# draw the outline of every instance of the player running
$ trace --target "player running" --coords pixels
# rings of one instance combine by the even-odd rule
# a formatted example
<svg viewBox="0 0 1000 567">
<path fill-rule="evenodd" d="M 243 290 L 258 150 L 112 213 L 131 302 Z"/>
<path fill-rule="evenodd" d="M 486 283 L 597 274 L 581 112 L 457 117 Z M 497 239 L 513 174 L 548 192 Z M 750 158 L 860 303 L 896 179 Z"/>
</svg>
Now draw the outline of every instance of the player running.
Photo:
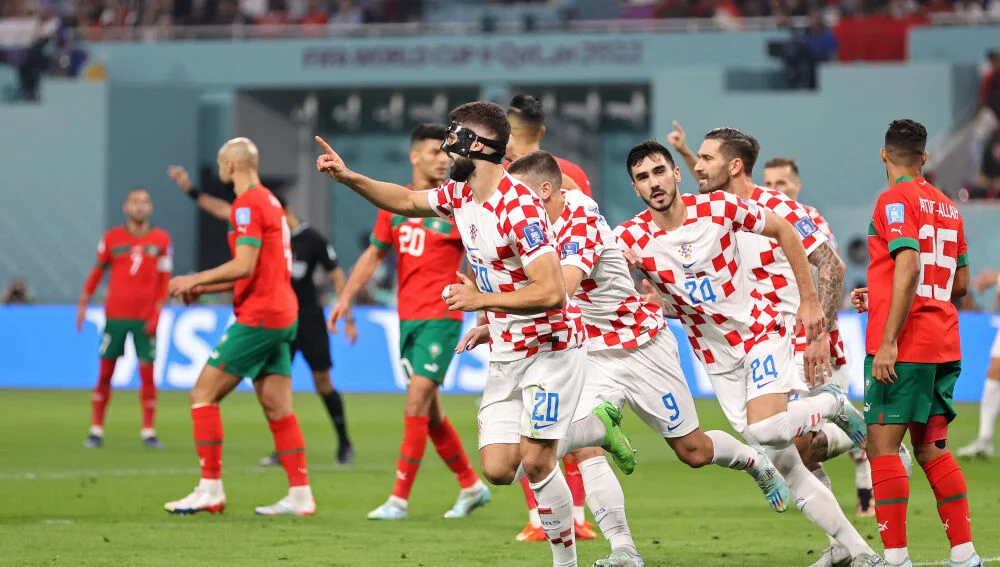
<svg viewBox="0 0 1000 567">
<path fill-rule="evenodd" d="M 296 337 L 298 305 L 291 283 L 292 258 L 290 229 L 279 202 L 268 189 L 261 186 L 258 173 L 259 155 L 256 145 L 248 138 L 235 138 L 223 145 L 218 152 L 219 176 L 223 183 L 233 183 L 236 196 L 232 206 L 228 239 L 233 259 L 216 268 L 171 279 L 169 286 L 171 295 L 190 303 L 203 294 L 232 290 L 236 322 L 228 328 L 208 360 L 190 394 L 195 443 L 201 467 L 201 481 L 192 493 L 179 500 L 166 503 L 164 508 L 172 514 L 191 514 L 203 511 L 222 512 L 227 504 L 221 477 L 223 432 L 219 404 L 245 377 L 252 378 L 255 390 L 275 441 L 275 446 L 289 481 L 289 494 L 275 504 L 256 508 L 258 515 L 313 515 L 317 509 L 310 488 L 302 433 L 292 408 L 291 367 L 291 346 Z"/>
<path fill-rule="evenodd" d="M 908 429 L 916 459 L 924 471 L 937 501 L 937 510 L 951 545 L 949 567 L 980 567 L 984 564 L 973 547 L 966 480 L 947 445 L 948 424 L 957 416 L 952 403 L 954 387 L 961 371 L 961 357 L 958 314 L 952 299 L 967 295 L 969 280 L 967 248 L 961 214 L 951 200 L 920 176 L 926 158 L 926 127 L 911 119 L 894 120 L 887 129 L 881 156 L 891 186 L 878 199 L 868 232 L 869 254 L 868 287 L 854 290 L 851 297 L 858 311 L 869 311 L 867 333 L 865 416 L 868 426 L 868 454 L 872 467 L 876 515 L 888 565 L 896 567 L 913 567 L 907 549 L 906 522 L 910 485 L 898 451 Z"/>
<path fill-rule="evenodd" d="M 350 277 L 330 315 L 330 330 L 336 332 L 336 322 L 348 314 L 353 297 L 367 284 L 390 249 L 396 248 L 400 329 L 400 364 L 409 381 L 404 409 L 404 430 L 393 490 L 387 501 L 368 514 L 372 520 L 395 520 L 408 518 L 408 500 L 420 466 L 429 436 L 440 457 L 456 476 L 460 486 L 459 496 L 453 507 L 445 513 L 445 518 L 462 518 L 491 500 L 491 494 L 470 463 L 458 434 L 443 410 L 440 387 L 448 371 L 462 329 L 463 313 L 451 310 L 436 291 L 454 281 L 454 273 L 460 269 L 464 250 L 460 234 L 452 220 L 412 218 L 380 210 L 369 246 L 352 268 Z M 422 123 L 413 130 L 410 141 L 410 160 L 413 167 L 413 182 L 408 188 L 414 191 L 427 191 L 440 185 L 447 176 L 449 157 L 441 148 L 447 136 L 446 126 Z"/>
<path fill-rule="evenodd" d="M 573 519 L 572 496 L 556 460 L 557 441 L 565 438 L 580 396 L 586 355 L 582 347 L 582 323 L 568 309 L 559 264 L 544 209 L 531 191 L 505 172 L 501 164 L 510 128 L 502 108 L 494 103 L 480 101 L 462 105 L 452 111 L 450 131 L 442 149 L 452 155 L 451 180 L 431 191 L 413 191 L 397 185 L 375 181 L 349 170 L 340 157 L 322 139 L 316 138 L 326 152 L 317 159 L 317 168 L 356 191 L 377 206 L 408 217 L 437 215 L 455 220 L 476 276 L 475 283 L 459 271 L 459 283 L 450 284 L 441 292 L 451 310 L 487 311 L 489 325 L 477 328 L 455 350 L 488 341 L 492 344 L 490 370 L 479 413 L 479 444 L 483 473 L 492 484 L 511 484 L 523 473 L 531 481 L 551 546 L 554 566 L 577 566 Z M 634 454 L 616 425 L 621 417 L 609 403 L 598 409 L 607 430 L 590 445 L 604 445 L 627 474 L 634 468 Z"/>
<path fill-rule="evenodd" d="M 603 424 L 590 410 L 604 402 L 611 402 L 620 412 L 626 402 L 649 427 L 662 436 L 681 461 L 696 469 L 710 463 L 750 473 L 776 511 L 784 511 L 791 499 L 787 487 L 762 448 L 745 446 L 725 431 L 701 431 L 691 393 L 680 368 L 678 346 L 658 304 L 648 302 L 636 293 L 628 264 L 596 202 L 579 192 L 558 190 L 561 179 L 560 167 L 550 154 L 538 150 L 519 158 L 507 170 L 541 197 L 555 236 L 566 290 L 581 311 L 587 336 L 588 373 L 574 420 L 576 427 L 560 445 L 560 452 L 579 446 L 573 435 L 591 429 L 591 437 L 604 432 Z M 571 451 L 580 465 L 590 507 L 612 549 L 610 556 L 595 563 L 595 567 L 642 567 L 625 515 L 624 493 L 600 448 L 588 447 Z"/>
<path fill-rule="evenodd" d="M 990 352 L 990 360 L 980 405 L 980 413 L 979 432 L 977 438 L 970 444 L 960 449 L 955 453 L 962 458 L 987 458 L 992 456 L 994 452 L 994 444 L 993 440 L 996 421 L 1000 413 L 1000 329 L 998 329 Z M 1000 272 L 984 268 L 973 280 L 973 285 L 977 292 L 982 293 L 996 285 L 1000 284 Z"/>
<path fill-rule="evenodd" d="M 98 244 L 96 263 L 85 283 L 79 299 L 76 326 L 78 332 L 82 329 L 88 302 L 102 279 L 106 269 L 110 268 L 110 276 L 105 304 L 106 321 L 100 347 L 100 367 L 98 380 L 92 395 L 92 422 L 84 447 L 95 448 L 103 446 L 105 413 L 111 396 L 111 383 L 117 360 L 125 353 L 125 340 L 131 335 L 138 359 L 141 382 L 140 399 L 142 410 L 142 427 L 139 436 L 147 447 L 162 448 L 155 430 L 157 395 L 154 379 L 155 337 L 160 313 L 167 299 L 167 286 L 172 270 L 172 248 L 170 236 L 164 229 L 153 226 L 149 220 L 154 208 L 149 193 L 144 189 L 135 189 L 129 192 L 122 209 L 126 217 L 125 225 L 107 229 Z"/>
<path fill-rule="evenodd" d="M 316 229 L 299 219 L 292 208 L 281 196 L 275 196 L 283 210 L 291 232 L 292 270 L 292 287 L 298 303 L 298 329 L 291 347 L 291 361 L 300 351 L 312 372 L 315 391 L 323 401 L 338 438 L 337 465 L 350 465 L 353 461 L 353 448 L 348 434 L 342 397 L 334 387 L 330 375 L 332 361 L 329 337 L 326 330 L 322 303 L 313 277 L 318 266 L 326 273 L 339 297 L 345 288 L 346 277 L 338 262 L 336 253 L 329 241 Z M 167 173 L 187 195 L 203 210 L 222 221 L 229 222 L 232 205 L 227 201 L 201 192 L 192 185 L 188 173 L 181 166 L 171 166 Z M 347 344 L 354 344 L 359 334 L 348 309 L 346 330 Z M 276 452 L 260 460 L 260 466 L 277 466 L 281 462 Z"/>
<path fill-rule="evenodd" d="M 802 242 L 795 228 L 783 217 L 723 190 L 695 195 L 678 195 L 679 172 L 668 150 L 656 141 L 647 141 L 633 148 L 626 162 L 637 194 L 646 202 L 649 209 L 616 228 L 616 235 L 625 249 L 636 257 L 640 269 L 655 286 L 686 328 L 693 349 L 704 365 L 720 403 L 733 428 L 751 442 L 766 445 L 804 515 L 851 550 L 855 567 L 874 567 L 881 561 L 843 514 L 832 493 L 806 469 L 791 442 L 814 429 L 824 419 L 843 415 L 846 399 L 837 388 L 828 385 L 812 397 L 789 400 L 789 394 L 807 389 L 794 367 L 793 350 L 783 316 L 750 281 L 739 233 L 745 232 L 777 239 L 799 285 L 798 320 L 812 340 L 827 328 Z M 700 186 L 704 192 L 707 178 L 714 179 L 720 168 L 734 176 L 747 176 L 756 156 L 731 155 L 715 140 L 708 140 L 699 151 Z M 852 437 L 863 436 L 860 424 L 851 424 Z"/>
<path fill-rule="evenodd" d="M 514 145 L 508 145 L 506 157 L 512 161 L 528 153 L 540 150 L 540 142 L 546 131 L 544 110 L 541 101 L 534 96 L 521 94 L 513 97 L 508 106 L 507 115 L 511 128 L 511 140 Z M 587 540 L 596 538 L 593 525 L 586 520 L 584 508 L 586 494 L 580 469 L 573 455 L 563 458 L 566 478 L 574 497 L 574 528 L 577 539 Z M 546 541 L 546 536 L 537 511 L 538 505 L 534 498 L 527 479 L 522 479 L 521 484 L 529 511 L 528 523 L 516 537 L 517 541 Z M 554 156 L 559 166 L 561 174 L 561 189 L 578 189 L 590 198 L 591 190 L 589 178 L 580 166 L 568 160 Z"/>
</svg>

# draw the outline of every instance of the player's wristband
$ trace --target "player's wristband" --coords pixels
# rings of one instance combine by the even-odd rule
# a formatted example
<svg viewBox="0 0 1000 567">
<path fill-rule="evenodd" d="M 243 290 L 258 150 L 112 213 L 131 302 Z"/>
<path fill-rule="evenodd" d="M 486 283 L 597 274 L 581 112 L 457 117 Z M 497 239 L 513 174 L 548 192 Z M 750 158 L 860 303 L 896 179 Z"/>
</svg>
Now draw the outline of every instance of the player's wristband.
<svg viewBox="0 0 1000 567">
<path fill-rule="evenodd" d="M 194 201 L 198 201 L 197 200 L 201 193 L 197 188 L 193 187 L 187 191 L 188 196 Z"/>
</svg>

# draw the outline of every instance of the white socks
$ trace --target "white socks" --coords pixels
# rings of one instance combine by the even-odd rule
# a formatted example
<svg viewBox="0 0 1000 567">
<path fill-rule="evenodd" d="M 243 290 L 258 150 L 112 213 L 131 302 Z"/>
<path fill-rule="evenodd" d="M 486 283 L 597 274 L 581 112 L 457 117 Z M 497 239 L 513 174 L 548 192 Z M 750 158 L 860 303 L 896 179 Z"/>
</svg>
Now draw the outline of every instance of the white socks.
<svg viewBox="0 0 1000 567">
<path fill-rule="evenodd" d="M 822 425 L 821 429 L 828 441 L 827 452 L 827 460 L 832 459 L 855 448 L 855 443 L 841 428 L 834 424 L 827 421 Z"/>
<path fill-rule="evenodd" d="M 530 488 L 534 491 L 542 526 L 549 540 L 553 559 L 553 567 L 576 567 L 577 563 L 573 517 L 573 499 L 572 494 L 559 466 L 557 463 L 552 472 L 544 479 L 537 483 L 530 483 Z"/>
<path fill-rule="evenodd" d="M 603 422 L 596 415 L 590 414 L 585 417 L 574 422 L 570 426 L 565 438 L 558 443 L 557 452 L 557 459 L 561 460 L 566 454 L 575 450 L 587 447 L 600 447 L 605 438 L 606 432 Z"/>
<path fill-rule="evenodd" d="M 994 380 L 988 378 L 985 382 L 980 407 L 980 419 L 978 440 L 992 442 L 994 435 L 994 431 L 997 418 L 1000 416 L 1000 381 Z"/>
<path fill-rule="evenodd" d="M 311 502 L 313 498 L 310 485 L 305 485 L 303 486 L 298 486 L 290 487 L 288 495 L 290 499 L 299 504 L 305 504 Z M 406 501 L 403 501 L 403 509 L 406 509 Z"/>
<path fill-rule="evenodd" d="M 215 496 L 224 494 L 223 487 L 222 479 L 207 479 L 201 478 L 199 484 L 199 489 L 203 492 Z"/>
<path fill-rule="evenodd" d="M 104 430 L 102 426 L 91 426 L 88 434 L 100 437 L 104 437 Z"/>
<path fill-rule="evenodd" d="M 750 464 L 756 460 L 758 456 L 754 449 L 740 442 L 730 434 L 716 429 L 704 432 L 712 441 L 714 449 L 712 463 L 716 465 L 732 469 L 747 470 Z"/>
<path fill-rule="evenodd" d="M 975 550 L 972 542 L 967 542 L 951 548 L 950 559 L 952 562 L 961 563 L 969 560 L 975 552 Z"/>
<path fill-rule="evenodd" d="M 782 447 L 797 438 L 820 427 L 825 419 L 834 416 L 839 408 L 839 400 L 831 394 L 825 393 L 808 398 L 801 398 L 789 402 L 787 411 L 779 413 L 761 421 L 748 425 L 747 432 L 753 442 L 772 447 Z"/>
<path fill-rule="evenodd" d="M 788 411 L 780 413 L 758 422 L 748 425 L 747 432 L 747 438 L 753 442 L 767 446 L 782 447 L 787 445 L 794 438 L 791 426 L 791 419 Z"/>
<path fill-rule="evenodd" d="M 873 483 L 870 463 L 867 456 L 866 452 L 854 447 L 849 453 L 855 465 L 856 483 L 856 488 L 864 490 L 873 490 Z"/>
<path fill-rule="evenodd" d="M 584 483 L 587 503 L 598 525 L 613 551 L 623 550 L 632 553 L 637 553 L 625 513 L 625 498 L 620 484 L 606 458 L 602 456 L 588 459 L 579 464 Z"/>
<path fill-rule="evenodd" d="M 793 445 L 781 449 L 769 451 L 775 466 L 785 479 L 798 508 L 810 521 L 846 548 L 852 556 L 875 553 L 845 516 L 832 492 L 806 468 Z"/>
</svg>

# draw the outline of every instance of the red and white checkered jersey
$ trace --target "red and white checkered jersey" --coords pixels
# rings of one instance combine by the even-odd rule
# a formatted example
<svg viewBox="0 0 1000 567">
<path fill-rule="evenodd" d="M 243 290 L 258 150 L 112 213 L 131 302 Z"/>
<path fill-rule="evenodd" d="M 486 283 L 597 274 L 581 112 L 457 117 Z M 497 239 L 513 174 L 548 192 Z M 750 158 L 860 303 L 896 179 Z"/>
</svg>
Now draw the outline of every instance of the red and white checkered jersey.
<svg viewBox="0 0 1000 567">
<path fill-rule="evenodd" d="M 800 297 L 793 273 L 784 251 L 776 240 L 759 235 L 739 234 L 738 241 L 742 260 L 750 271 L 751 277 L 761 294 L 779 308 L 782 313 L 794 315 L 798 310 Z M 749 200 L 792 223 L 808 255 L 828 239 L 818 228 L 807 212 L 795 201 L 778 191 L 756 186 Z"/>
<path fill-rule="evenodd" d="M 646 301 L 637 294 L 626 260 L 616 241 L 613 231 L 601 214 L 597 203 L 580 191 L 562 191 L 566 204 L 560 216 L 552 225 L 562 264 L 580 269 L 585 276 L 572 299 L 581 312 L 586 333 L 588 351 L 595 351 L 613 348 L 636 348 L 652 339 L 665 325 L 662 311 L 658 305 Z"/>
<path fill-rule="evenodd" d="M 753 346 L 765 340 L 769 332 L 785 333 L 782 319 L 776 308 L 754 288 L 741 261 L 736 235 L 743 232 L 760 233 L 765 225 L 763 209 L 728 193 L 719 191 L 708 194 L 680 196 L 687 210 L 685 223 L 677 230 L 665 231 L 655 224 L 648 210 L 618 226 L 615 231 L 619 244 L 638 258 L 639 268 L 657 288 L 667 304 L 675 310 L 685 328 L 694 351 L 709 373 L 724 373 L 739 367 Z"/>
<path fill-rule="evenodd" d="M 482 205 L 474 200 L 471 189 L 467 184 L 449 180 L 428 194 L 429 203 L 438 214 L 447 218 L 454 217 L 467 252 L 467 257 L 476 274 L 477 287 L 484 293 L 512 292 L 530 284 L 525 269 L 533 260 L 555 251 L 545 208 L 531 189 L 505 173 L 495 193 Z M 583 343 L 583 327 L 578 311 L 569 306 L 535 315 L 512 315 L 486 312 L 490 328 L 491 361 L 502 362 L 523 359 L 538 353 L 580 347 Z"/>
<path fill-rule="evenodd" d="M 829 224 L 816 208 L 800 203 L 798 204 L 805 210 L 821 232 L 827 237 L 828 241 L 835 251 L 839 254 L 840 252 L 838 243 Z"/>
<path fill-rule="evenodd" d="M 832 321 L 832 327 L 829 333 L 832 363 L 836 366 L 847 364 L 846 351 L 836 320 Z M 839 247 L 829 224 L 816 208 L 799 203 L 802 208 L 807 212 L 817 227 L 827 238 L 834 251 L 839 254 Z M 804 327 L 796 329 L 796 334 L 793 340 L 795 352 L 804 352 L 808 343 Z"/>
</svg>

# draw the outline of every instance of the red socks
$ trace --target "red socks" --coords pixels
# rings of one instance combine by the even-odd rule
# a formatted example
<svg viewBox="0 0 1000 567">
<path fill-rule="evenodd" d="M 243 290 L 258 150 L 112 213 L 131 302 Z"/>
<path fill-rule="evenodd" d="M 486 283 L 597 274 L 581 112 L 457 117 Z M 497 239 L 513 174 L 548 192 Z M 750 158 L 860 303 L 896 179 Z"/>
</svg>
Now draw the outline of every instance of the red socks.
<svg viewBox="0 0 1000 567">
<path fill-rule="evenodd" d="M 586 494 L 582 477 L 578 464 L 575 458 L 567 456 L 563 460 L 566 480 L 572 494 L 574 507 L 584 507 Z"/>
<path fill-rule="evenodd" d="M 142 429 L 154 429 L 157 398 L 157 393 L 154 378 L 154 367 L 152 362 L 146 362 L 140 362 L 139 372 L 141 379 L 140 399 L 142 410 Z"/>
<path fill-rule="evenodd" d="M 92 427 L 103 427 L 106 408 L 110 400 L 111 394 L 111 382 L 116 363 L 116 359 L 102 359 L 100 361 L 100 368 L 98 381 L 93 391 L 92 398 Z"/>
<path fill-rule="evenodd" d="M 909 493 L 909 480 L 899 455 L 885 455 L 870 460 L 877 522 L 881 538 L 886 549 L 907 548 L 906 525 L 906 517 Z"/>
<path fill-rule="evenodd" d="M 456 476 L 462 489 L 470 488 L 478 482 L 479 478 L 472 466 L 462 446 L 461 439 L 449 420 L 445 418 L 438 427 L 429 430 L 429 435 L 439 456 Z"/>
<path fill-rule="evenodd" d="M 287 476 L 290 487 L 305 486 L 309 485 L 307 466 L 304 448 L 304 438 L 294 413 L 282 419 L 269 422 L 269 426 L 275 441 L 275 449 Z"/>
<path fill-rule="evenodd" d="M 959 465 L 955 460 L 951 453 L 947 453 L 926 464 L 923 468 L 934 493 L 937 502 L 938 514 L 945 527 L 948 538 L 952 547 L 972 541 L 966 481 Z"/>
<path fill-rule="evenodd" d="M 192 408 L 191 413 L 194 424 L 194 438 L 197 452 L 200 462 L 202 479 L 216 480 L 221 479 L 223 428 L 219 407 L 214 404 Z"/>
<path fill-rule="evenodd" d="M 396 480 L 392 495 L 407 501 L 416 477 L 424 453 L 429 432 L 429 416 L 408 416 L 404 418 L 405 430 L 397 465 Z"/>
</svg>

